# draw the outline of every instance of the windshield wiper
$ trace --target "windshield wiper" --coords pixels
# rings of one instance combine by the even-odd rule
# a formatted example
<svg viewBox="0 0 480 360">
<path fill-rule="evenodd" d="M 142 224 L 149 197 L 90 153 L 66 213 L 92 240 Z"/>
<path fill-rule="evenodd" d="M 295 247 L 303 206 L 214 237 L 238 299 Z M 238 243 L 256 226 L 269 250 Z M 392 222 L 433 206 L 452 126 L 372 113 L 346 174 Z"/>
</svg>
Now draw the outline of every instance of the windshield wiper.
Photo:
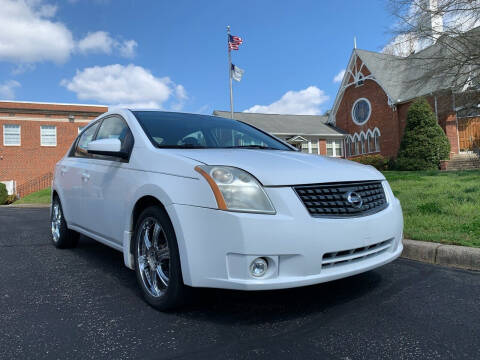
<svg viewBox="0 0 480 360">
<path fill-rule="evenodd" d="M 238 148 L 255 149 L 260 149 L 275 150 L 279 150 L 279 149 L 272 147 L 261 145 L 237 145 L 239 146 L 234 146 L 222 147 L 225 148 Z"/>
</svg>

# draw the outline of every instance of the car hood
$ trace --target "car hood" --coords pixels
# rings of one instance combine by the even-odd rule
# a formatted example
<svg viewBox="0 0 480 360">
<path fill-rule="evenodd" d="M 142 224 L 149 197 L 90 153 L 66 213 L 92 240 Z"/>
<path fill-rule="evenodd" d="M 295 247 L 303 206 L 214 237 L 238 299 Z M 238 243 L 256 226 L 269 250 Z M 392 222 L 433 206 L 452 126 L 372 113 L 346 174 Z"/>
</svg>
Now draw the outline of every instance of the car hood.
<svg viewBox="0 0 480 360">
<path fill-rule="evenodd" d="M 264 186 L 275 186 L 332 182 L 360 181 L 369 180 L 381 180 L 385 179 L 383 175 L 373 167 L 342 159 L 338 159 L 292 151 L 265 150 L 249 149 L 168 149 L 176 155 L 189 158 L 208 165 L 222 165 L 236 167 L 244 170 L 255 176 Z"/>
</svg>

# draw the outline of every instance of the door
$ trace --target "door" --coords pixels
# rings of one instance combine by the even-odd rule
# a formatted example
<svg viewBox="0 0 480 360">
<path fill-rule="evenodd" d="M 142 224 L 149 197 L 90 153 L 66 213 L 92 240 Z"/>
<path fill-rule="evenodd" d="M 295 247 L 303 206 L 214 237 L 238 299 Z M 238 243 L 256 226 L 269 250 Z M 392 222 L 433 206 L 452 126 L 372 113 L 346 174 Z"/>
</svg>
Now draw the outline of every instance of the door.
<svg viewBox="0 0 480 360">
<path fill-rule="evenodd" d="M 86 183 L 84 175 L 85 169 L 88 165 L 88 161 L 90 157 L 86 150 L 86 146 L 94 137 L 99 123 L 97 122 L 88 127 L 80 136 L 75 143 L 71 154 L 63 159 L 57 173 L 59 184 L 62 190 L 62 205 L 67 221 L 69 225 L 82 226 L 83 221 L 83 202 Z"/>
<path fill-rule="evenodd" d="M 88 172 L 88 184 L 85 188 L 84 207 L 86 216 L 88 220 L 84 225 L 85 229 L 103 238 L 108 242 L 121 245 L 123 241 L 123 232 L 126 226 L 124 223 L 126 206 L 127 192 L 134 191 L 134 173 L 131 169 L 129 160 L 111 156 L 99 155 L 93 155 L 89 161 Z M 114 138 L 121 140 L 122 150 L 130 154 L 133 148 L 133 136 L 125 120 L 121 116 L 113 115 L 103 119 L 98 130 L 95 140 Z"/>
<path fill-rule="evenodd" d="M 459 139 L 460 151 L 471 151 L 480 148 L 480 117 L 474 117 L 470 118 L 458 118 L 458 127 Z"/>
</svg>

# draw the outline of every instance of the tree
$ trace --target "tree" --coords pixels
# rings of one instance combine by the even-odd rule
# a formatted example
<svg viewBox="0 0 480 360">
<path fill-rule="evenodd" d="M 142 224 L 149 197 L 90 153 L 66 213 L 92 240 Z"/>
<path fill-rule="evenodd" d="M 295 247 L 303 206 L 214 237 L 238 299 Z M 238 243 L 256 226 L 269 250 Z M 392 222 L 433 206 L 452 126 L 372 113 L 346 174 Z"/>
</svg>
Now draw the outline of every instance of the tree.
<svg viewBox="0 0 480 360">
<path fill-rule="evenodd" d="M 389 11 L 397 21 L 391 31 L 395 38 L 383 49 L 384 53 L 412 58 L 411 66 L 422 67 L 422 76 L 414 80 L 420 82 L 441 75 L 445 84 L 444 88 L 448 88 L 457 93 L 470 89 L 480 90 L 480 0 L 389 0 Z M 479 96 L 475 93 L 473 97 L 474 107 L 478 104 Z M 429 46 L 435 44 L 439 46 Z"/>
<path fill-rule="evenodd" d="M 417 99 L 410 107 L 407 114 L 407 121 L 402 141 L 396 163 L 396 167 L 401 170 L 419 170 L 438 169 L 441 160 L 449 159 L 450 147 L 449 142 L 444 132 L 437 122 L 435 115 L 427 101 L 424 99 Z"/>
<path fill-rule="evenodd" d="M 0 205 L 1 205 L 5 204 L 8 196 L 7 190 L 5 184 L 1 183 L 0 184 Z"/>
</svg>

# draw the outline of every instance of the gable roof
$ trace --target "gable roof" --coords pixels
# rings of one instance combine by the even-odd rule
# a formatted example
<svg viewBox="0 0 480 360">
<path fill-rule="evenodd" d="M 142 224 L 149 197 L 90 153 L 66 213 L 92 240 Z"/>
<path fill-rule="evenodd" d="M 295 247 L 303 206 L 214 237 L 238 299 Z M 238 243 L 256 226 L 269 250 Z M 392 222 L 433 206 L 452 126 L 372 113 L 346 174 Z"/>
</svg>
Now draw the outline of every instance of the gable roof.
<svg viewBox="0 0 480 360">
<path fill-rule="evenodd" d="M 404 75 L 407 65 L 404 58 L 391 55 L 364 50 L 356 49 L 354 51 L 366 66 L 374 77 L 376 81 L 380 84 L 390 98 L 395 102 L 400 96 L 404 87 Z"/>
<path fill-rule="evenodd" d="M 274 135 L 317 135 L 331 137 L 342 137 L 344 132 L 326 123 L 328 116 L 318 115 L 294 115 L 274 114 L 254 113 L 234 112 L 233 118 L 254 126 Z M 228 118 L 230 118 L 230 112 L 226 111 L 214 110 L 212 115 Z"/>
<path fill-rule="evenodd" d="M 455 52 L 461 52 L 464 46 L 468 46 L 454 38 L 443 36 L 438 39 L 436 43 L 418 52 L 405 57 L 396 56 L 387 54 L 358 49 L 354 49 L 350 58 L 347 69 L 352 67 L 357 56 L 364 63 L 371 73 L 370 79 L 376 81 L 383 89 L 389 98 L 391 105 L 407 101 L 443 90 L 450 89 L 455 89 L 466 80 L 465 71 L 459 71 L 455 57 Z M 347 70 L 334 103 L 332 115 L 334 117 L 343 96 L 344 90 L 349 86 L 348 81 L 351 75 Z M 480 26 L 465 33 L 470 38 L 473 46 L 480 42 Z"/>
<path fill-rule="evenodd" d="M 465 72 L 458 68 L 458 62 L 455 56 L 461 52 L 469 53 L 471 49 L 465 50 L 466 42 L 445 35 L 439 38 L 436 43 L 420 51 L 405 57 L 396 56 L 357 49 L 354 50 L 369 69 L 379 84 L 383 87 L 394 103 L 402 102 L 439 91 L 457 87 L 459 83 L 463 84 L 465 79 Z M 473 46 L 480 42 L 480 26 L 464 33 L 464 36 L 469 37 Z"/>
<path fill-rule="evenodd" d="M 411 55 L 405 58 L 363 50 L 356 50 L 357 54 L 371 72 L 378 83 L 382 86 L 394 104 L 406 101 L 442 90 L 450 88 L 454 85 L 455 77 L 451 74 L 442 71 L 444 66 L 439 60 L 435 60 L 439 55 L 432 54 L 433 50 L 438 51 L 442 50 L 434 45 L 427 51 Z"/>
</svg>

